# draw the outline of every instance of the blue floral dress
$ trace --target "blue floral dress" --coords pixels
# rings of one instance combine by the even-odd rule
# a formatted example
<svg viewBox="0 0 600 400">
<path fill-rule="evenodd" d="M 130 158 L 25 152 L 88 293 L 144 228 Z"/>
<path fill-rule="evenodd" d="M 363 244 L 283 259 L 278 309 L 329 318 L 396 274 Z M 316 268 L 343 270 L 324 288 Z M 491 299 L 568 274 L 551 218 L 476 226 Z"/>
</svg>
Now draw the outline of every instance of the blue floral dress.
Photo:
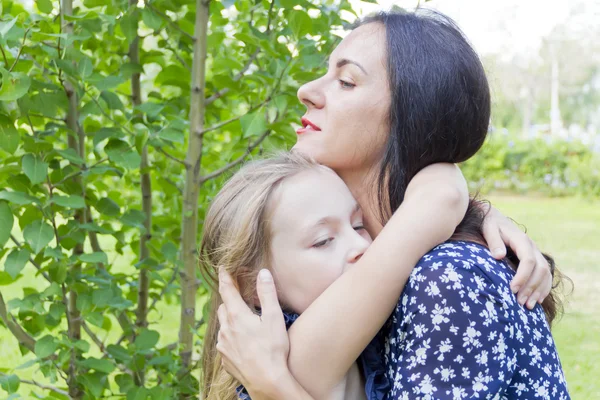
<svg viewBox="0 0 600 400">
<path fill-rule="evenodd" d="M 435 248 L 423 257 L 413 271 L 392 316 L 362 354 L 359 361 L 366 380 L 365 392 L 369 400 L 501 399 L 570 399 L 554 342 L 542 308 L 538 305 L 531 311 L 519 305 L 509 285 L 515 271 L 505 263 L 495 260 L 484 246 L 470 242 L 450 241 Z M 297 319 L 298 314 L 285 314 L 287 328 Z M 241 385 L 238 389 L 238 397 L 247 400 L 251 398 Z"/>
<path fill-rule="evenodd" d="M 385 399 L 569 399 L 566 383 L 555 345 L 542 307 L 538 305 L 531 311 L 519 305 L 509 285 L 514 273 L 510 266 L 493 258 L 486 247 L 471 242 L 451 241 L 438 246 L 422 258 L 413 271 L 393 315 L 384 328 L 385 336 L 382 352 L 387 379 L 392 387 Z"/>
</svg>

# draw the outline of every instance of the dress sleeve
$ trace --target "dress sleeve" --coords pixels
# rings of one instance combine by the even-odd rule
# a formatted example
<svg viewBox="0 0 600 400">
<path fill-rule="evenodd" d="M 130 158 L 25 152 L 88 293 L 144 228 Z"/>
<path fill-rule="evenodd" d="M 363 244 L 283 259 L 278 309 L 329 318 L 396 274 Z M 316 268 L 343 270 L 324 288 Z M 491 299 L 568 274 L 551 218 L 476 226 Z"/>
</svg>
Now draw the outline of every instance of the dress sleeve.
<svg viewBox="0 0 600 400">
<path fill-rule="evenodd" d="M 464 260 L 445 258 L 422 259 L 413 272 L 392 318 L 392 330 L 389 335 L 387 355 L 388 377 L 392 386 L 389 398 L 400 399 L 451 399 L 492 398 L 505 390 L 515 368 L 516 350 L 512 343 L 512 323 L 507 310 L 506 296 L 514 296 L 507 285 L 495 285 L 483 271 Z"/>
</svg>

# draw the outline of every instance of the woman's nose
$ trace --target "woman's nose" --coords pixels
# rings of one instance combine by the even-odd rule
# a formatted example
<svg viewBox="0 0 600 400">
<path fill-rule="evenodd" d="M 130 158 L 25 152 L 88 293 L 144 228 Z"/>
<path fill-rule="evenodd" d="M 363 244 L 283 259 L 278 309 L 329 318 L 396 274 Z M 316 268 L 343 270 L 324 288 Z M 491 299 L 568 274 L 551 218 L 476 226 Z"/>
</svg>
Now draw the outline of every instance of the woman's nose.
<svg viewBox="0 0 600 400">
<path fill-rule="evenodd" d="M 325 99 L 323 93 L 321 89 L 322 78 L 319 78 L 303 85 L 298 89 L 297 96 L 300 101 L 301 102 L 306 105 L 308 109 L 315 108 L 319 109 L 323 107 L 325 103 Z"/>
</svg>

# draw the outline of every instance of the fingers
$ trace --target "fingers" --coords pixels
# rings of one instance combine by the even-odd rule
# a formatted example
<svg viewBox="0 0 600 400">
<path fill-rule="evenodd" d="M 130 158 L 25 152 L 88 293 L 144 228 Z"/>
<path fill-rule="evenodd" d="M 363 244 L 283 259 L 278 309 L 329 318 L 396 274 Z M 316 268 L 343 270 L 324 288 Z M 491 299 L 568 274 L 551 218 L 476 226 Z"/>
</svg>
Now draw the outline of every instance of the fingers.
<svg viewBox="0 0 600 400">
<path fill-rule="evenodd" d="M 220 327 L 221 326 L 222 327 L 228 324 L 228 315 L 226 306 L 224 303 L 220 305 L 219 306 L 217 310 L 217 315 Z"/>
<path fill-rule="evenodd" d="M 531 288 L 532 293 L 526 301 L 527 308 L 532 309 L 537 303 L 541 303 L 550 292 L 552 285 L 552 276 L 550 270 L 550 266 L 539 250 L 536 249 L 536 265 L 535 270 L 526 285 L 526 289 Z"/>
<path fill-rule="evenodd" d="M 527 235 L 519 230 L 511 234 L 510 238 L 506 237 L 507 243 L 514 252 L 520 261 L 517 267 L 517 272 L 510 285 L 513 292 L 522 294 L 521 291 L 529 280 L 535 269 L 537 261 L 535 253 L 536 249 L 535 246 L 527 236 Z M 529 296 L 530 293 L 526 295 Z"/>
<path fill-rule="evenodd" d="M 504 241 L 502 237 L 501 229 L 498 223 L 498 216 L 494 213 L 491 212 L 486 215 L 482 229 L 483 236 L 494 258 L 499 259 L 503 259 L 506 255 L 506 247 Z M 500 218 L 505 218 L 502 214 Z"/>
<path fill-rule="evenodd" d="M 241 315 L 245 312 L 250 312 L 249 308 L 242 298 L 231 277 L 228 272 L 227 272 L 221 268 L 219 271 L 219 292 L 223 301 L 227 308 L 228 313 L 230 317 Z"/>
<path fill-rule="evenodd" d="M 268 317 L 281 314 L 282 313 L 280 305 L 278 300 L 276 288 L 270 271 L 266 269 L 261 269 L 258 276 L 257 283 L 257 292 L 261 307 L 262 312 L 261 313 L 264 317 Z"/>
</svg>

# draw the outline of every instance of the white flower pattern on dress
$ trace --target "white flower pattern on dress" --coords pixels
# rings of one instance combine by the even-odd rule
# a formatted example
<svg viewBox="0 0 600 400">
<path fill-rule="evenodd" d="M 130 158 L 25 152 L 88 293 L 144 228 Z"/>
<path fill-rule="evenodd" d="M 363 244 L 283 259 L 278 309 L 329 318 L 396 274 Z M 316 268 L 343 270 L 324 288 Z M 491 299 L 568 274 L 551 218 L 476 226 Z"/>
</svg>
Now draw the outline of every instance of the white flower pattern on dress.
<svg viewBox="0 0 600 400">
<path fill-rule="evenodd" d="M 541 305 L 530 311 L 519 305 L 509 286 L 514 272 L 508 264 L 495 260 L 484 246 L 469 242 L 451 241 L 438 246 L 422 258 L 412 273 L 393 314 L 383 330 L 381 352 L 385 361 L 386 376 L 391 386 L 385 399 L 453 399 L 570 399 L 555 345 Z"/>
</svg>

